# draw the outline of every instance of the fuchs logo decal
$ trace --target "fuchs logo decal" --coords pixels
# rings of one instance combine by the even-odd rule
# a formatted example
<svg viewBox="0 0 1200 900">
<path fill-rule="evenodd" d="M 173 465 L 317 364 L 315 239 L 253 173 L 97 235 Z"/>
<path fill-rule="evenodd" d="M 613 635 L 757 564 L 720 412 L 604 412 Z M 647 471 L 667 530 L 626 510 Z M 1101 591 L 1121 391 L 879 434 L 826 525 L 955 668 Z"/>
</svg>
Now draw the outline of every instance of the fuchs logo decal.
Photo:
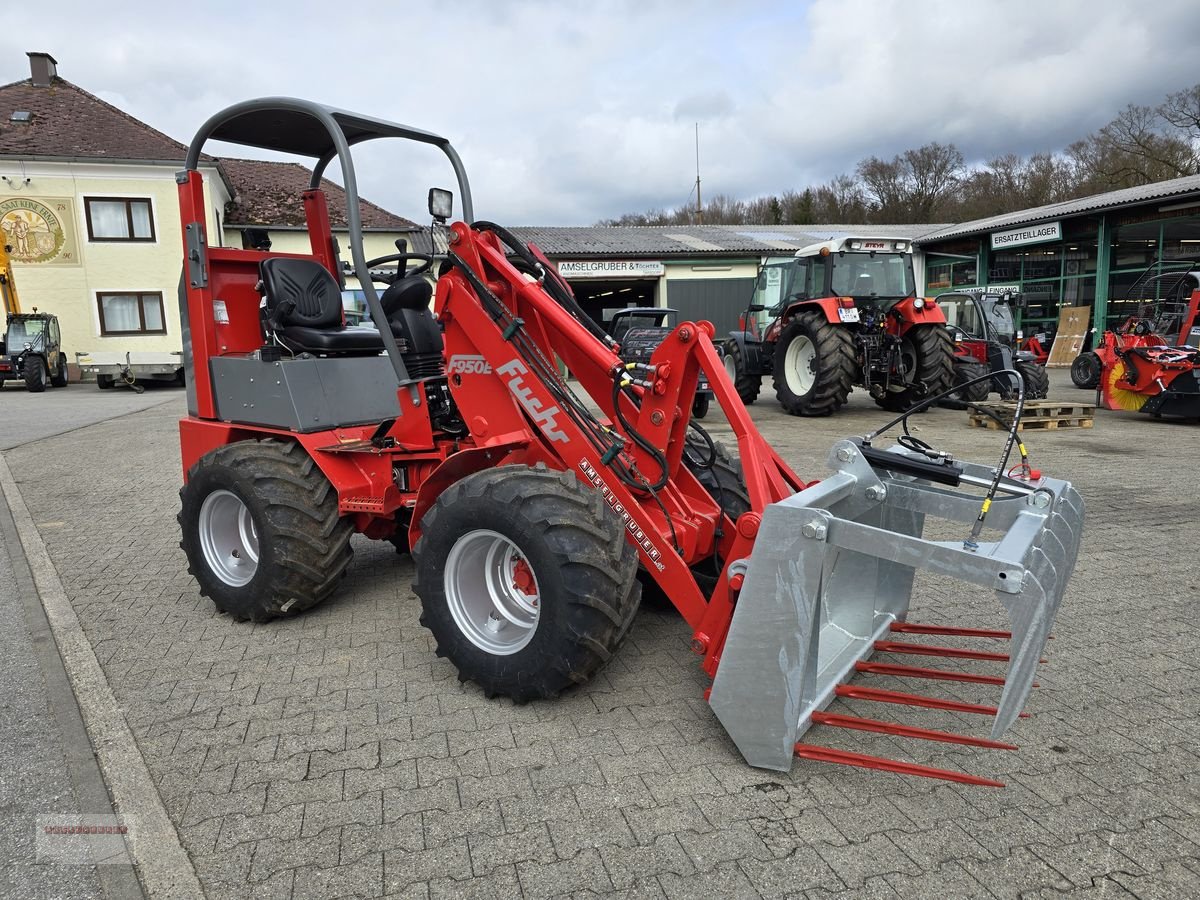
<svg viewBox="0 0 1200 900">
<path fill-rule="evenodd" d="M 585 477 L 601 494 L 610 507 L 620 516 L 628 532 L 638 546 L 657 570 L 662 571 L 665 567 L 661 560 L 661 554 L 644 530 L 640 527 L 626 508 L 612 492 L 596 469 L 586 460 L 580 460 L 578 465 Z"/>
<path fill-rule="evenodd" d="M 447 369 L 448 374 L 491 374 L 493 369 L 482 355 L 456 355 L 449 358 Z"/>
<path fill-rule="evenodd" d="M 527 368 L 518 360 L 515 359 L 498 367 L 498 373 L 507 376 L 508 385 L 513 394 L 546 436 L 553 441 L 567 443 L 569 438 L 560 428 L 556 418 L 562 411 L 556 406 L 544 407 L 540 398 L 536 397 L 531 388 L 526 385 L 522 376 L 528 374 Z"/>
</svg>

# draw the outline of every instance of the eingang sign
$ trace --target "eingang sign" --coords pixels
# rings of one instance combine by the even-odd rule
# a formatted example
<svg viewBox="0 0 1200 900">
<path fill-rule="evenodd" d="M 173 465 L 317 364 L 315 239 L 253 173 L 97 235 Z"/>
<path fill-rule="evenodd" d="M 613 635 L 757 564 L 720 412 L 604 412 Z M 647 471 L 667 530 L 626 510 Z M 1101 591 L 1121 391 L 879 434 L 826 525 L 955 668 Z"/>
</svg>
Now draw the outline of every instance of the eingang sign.
<svg viewBox="0 0 1200 900">
<path fill-rule="evenodd" d="M 1032 226 L 1001 232 L 991 233 L 991 248 L 995 250 L 1058 240 L 1062 239 L 1061 222 L 1055 222 Z"/>
<path fill-rule="evenodd" d="M 614 260 L 607 261 L 596 260 L 584 261 L 561 261 L 557 263 L 558 272 L 565 278 L 658 278 L 664 274 L 665 268 L 661 261 Z"/>
</svg>

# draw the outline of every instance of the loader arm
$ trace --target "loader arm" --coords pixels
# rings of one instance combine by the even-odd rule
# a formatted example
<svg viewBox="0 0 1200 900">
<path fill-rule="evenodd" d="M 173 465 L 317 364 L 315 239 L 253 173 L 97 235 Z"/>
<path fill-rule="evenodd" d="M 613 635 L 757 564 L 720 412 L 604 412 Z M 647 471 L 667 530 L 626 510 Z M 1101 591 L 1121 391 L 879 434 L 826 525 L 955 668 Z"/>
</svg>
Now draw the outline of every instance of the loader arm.
<svg viewBox="0 0 1200 900">
<path fill-rule="evenodd" d="M 715 659 L 712 635 L 725 633 L 732 608 L 729 577 L 720 578 L 710 597 L 703 594 L 688 566 L 715 553 L 729 561 L 748 558 L 763 510 L 806 486 L 763 440 L 725 377 L 707 323 L 682 323 L 664 340 L 645 367 L 631 372 L 618 355 L 532 278 L 512 265 L 495 235 L 455 223 L 449 244 L 455 268 L 439 280 L 435 307 L 444 329 L 451 392 L 474 438 L 483 446 L 522 440 L 537 448 L 535 457 L 553 468 L 569 470 L 599 491 L 623 520 L 644 564 Z M 690 418 L 691 399 L 702 369 L 713 376 L 714 392 L 735 430 L 752 509 L 733 524 L 681 460 Z M 560 373 L 560 365 L 576 379 L 587 400 L 580 399 Z M 419 538 L 419 524 L 413 524 L 412 540 Z"/>
<path fill-rule="evenodd" d="M 981 784 L 999 782 L 795 743 L 815 724 L 1010 750 L 996 739 L 1013 724 L 1031 689 L 1034 673 L 1076 558 L 1082 523 L 1082 502 L 1068 483 L 1040 477 L 1025 484 L 1009 481 L 989 525 L 1004 532 L 1000 540 L 967 546 L 924 538 L 925 518 L 970 522 L 982 498 L 968 486 L 986 482 L 987 468 L 954 464 L 945 472 L 910 454 L 842 442 L 830 456 L 830 479 L 806 483 L 785 464 L 757 431 L 712 345 L 711 324 L 683 322 L 660 344 L 647 364 L 628 367 L 563 298 L 553 296 L 546 273 L 516 266 L 495 234 L 456 222 L 449 237 L 452 269 L 438 281 L 436 308 L 444 330 L 452 393 L 475 440 L 482 446 L 526 446 L 525 458 L 570 471 L 597 490 L 622 518 L 644 566 L 687 621 L 713 687 L 705 696 L 749 763 L 786 770 L 792 755 Z M 993 590 L 1013 629 L 985 633 L 1010 641 L 1009 655 L 931 647 L 943 654 L 1009 661 L 1007 677 L 987 681 L 1005 686 L 998 706 L 980 706 L 844 684 L 858 672 L 941 679 L 944 671 L 865 662 L 875 652 L 915 652 L 902 642 L 884 640 L 890 632 L 905 630 L 909 604 L 920 569 Z M 703 369 L 736 438 L 750 508 L 731 523 L 682 461 L 692 393 Z M 845 697 L 989 713 L 994 719 L 991 738 L 977 738 L 823 712 L 837 697 Z M 720 577 L 706 597 L 689 566 L 715 553 L 724 561 Z M 925 633 L 978 635 L 980 630 L 949 627 Z M 569 371 L 587 399 L 577 398 L 562 371 Z"/>
</svg>

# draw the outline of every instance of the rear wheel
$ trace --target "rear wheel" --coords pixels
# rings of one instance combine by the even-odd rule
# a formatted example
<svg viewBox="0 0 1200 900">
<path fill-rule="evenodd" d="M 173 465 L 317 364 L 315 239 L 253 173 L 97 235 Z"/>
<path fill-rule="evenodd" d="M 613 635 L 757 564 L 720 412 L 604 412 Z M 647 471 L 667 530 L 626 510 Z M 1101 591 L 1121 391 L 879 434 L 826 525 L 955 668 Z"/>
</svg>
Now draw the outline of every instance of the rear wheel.
<svg viewBox="0 0 1200 900">
<path fill-rule="evenodd" d="M 637 550 L 626 540 L 623 523 L 597 492 L 579 483 L 572 474 L 539 467 L 507 466 L 471 474 L 446 489 L 422 519 L 422 534 L 413 550 L 417 573 L 414 589 L 422 604 L 421 623 L 434 634 L 437 655 L 448 658 L 458 670 L 460 681 L 475 681 L 488 696 L 505 695 L 519 702 L 552 697 L 570 686 L 587 682 L 608 661 L 626 633 L 640 603 Z"/>
<path fill-rule="evenodd" d="M 1099 386 L 1102 370 L 1102 364 L 1098 355 L 1091 351 L 1080 354 L 1071 364 L 1071 378 L 1076 387 L 1083 389 L 1094 389 Z"/>
<path fill-rule="evenodd" d="M 49 379 L 52 386 L 58 388 L 67 386 L 68 382 L 68 373 L 66 359 L 64 355 L 60 352 L 55 374 Z"/>
<path fill-rule="evenodd" d="M 1024 381 L 1026 399 L 1044 399 L 1048 396 L 1049 380 L 1047 371 L 1043 366 L 1027 361 L 1017 361 L 1014 366 L 1021 375 Z"/>
<path fill-rule="evenodd" d="M 180 492 L 182 507 L 178 517 L 182 533 L 181 544 L 202 594 L 235 619 L 262 622 L 308 609 L 331 595 L 351 560 L 351 520 L 339 517 L 336 491 L 304 449 L 297 443 L 266 440 L 235 442 L 205 454 L 189 471 L 187 483 Z"/>
<path fill-rule="evenodd" d="M 847 328 L 827 322 L 821 313 L 809 312 L 797 316 L 784 328 L 776 345 L 774 364 L 774 383 L 778 400 L 789 414 L 804 416 L 821 416 L 828 415 L 845 404 L 851 389 L 855 368 L 854 339 Z"/>
<path fill-rule="evenodd" d="M 940 325 L 917 325 L 911 327 L 900 340 L 899 354 L 904 369 L 900 384 L 893 383 L 886 393 L 876 398 L 876 403 L 888 411 L 903 412 L 923 399 L 945 391 L 952 386 L 954 362 L 953 344 L 948 330 Z"/>
<path fill-rule="evenodd" d="M 757 398 L 761 390 L 762 376 L 757 373 L 752 374 L 747 372 L 745 362 L 743 347 L 734 340 L 730 340 L 725 344 L 723 362 L 726 371 L 744 405 L 751 405 Z"/>
<path fill-rule="evenodd" d="M 23 376 L 28 391 L 36 393 L 45 391 L 49 382 L 45 361 L 39 356 L 30 356 L 25 359 L 23 369 Z"/>
</svg>

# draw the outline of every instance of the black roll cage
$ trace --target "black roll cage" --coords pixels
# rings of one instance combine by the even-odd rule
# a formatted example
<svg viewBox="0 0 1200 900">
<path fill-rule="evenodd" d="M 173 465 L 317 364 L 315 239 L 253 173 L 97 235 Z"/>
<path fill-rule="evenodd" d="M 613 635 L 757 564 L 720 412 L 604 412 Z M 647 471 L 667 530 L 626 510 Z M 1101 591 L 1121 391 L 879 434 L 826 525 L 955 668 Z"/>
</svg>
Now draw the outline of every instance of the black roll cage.
<svg viewBox="0 0 1200 900">
<path fill-rule="evenodd" d="M 430 132 L 297 98 L 268 97 L 239 102 L 213 115 L 199 128 L 189 145 L 185 162 L 185 172 L 197 171 L 204 146 L 210 139 L 316 158 L 309 189 L 318 189 L 325 169 L 336 158 L 341 166 L 346 198 L 346 217 L 353 268 L 400 385 L 412 384 L 366 265 L 357 183 L 350 146 L 370 140 L 389 137 L 430 144 L 443 151 L 455 172 L 464 221 L 474 222 L 473 206 L 468 178 L 458 154 L 447 139 Z"/>
</svg>

